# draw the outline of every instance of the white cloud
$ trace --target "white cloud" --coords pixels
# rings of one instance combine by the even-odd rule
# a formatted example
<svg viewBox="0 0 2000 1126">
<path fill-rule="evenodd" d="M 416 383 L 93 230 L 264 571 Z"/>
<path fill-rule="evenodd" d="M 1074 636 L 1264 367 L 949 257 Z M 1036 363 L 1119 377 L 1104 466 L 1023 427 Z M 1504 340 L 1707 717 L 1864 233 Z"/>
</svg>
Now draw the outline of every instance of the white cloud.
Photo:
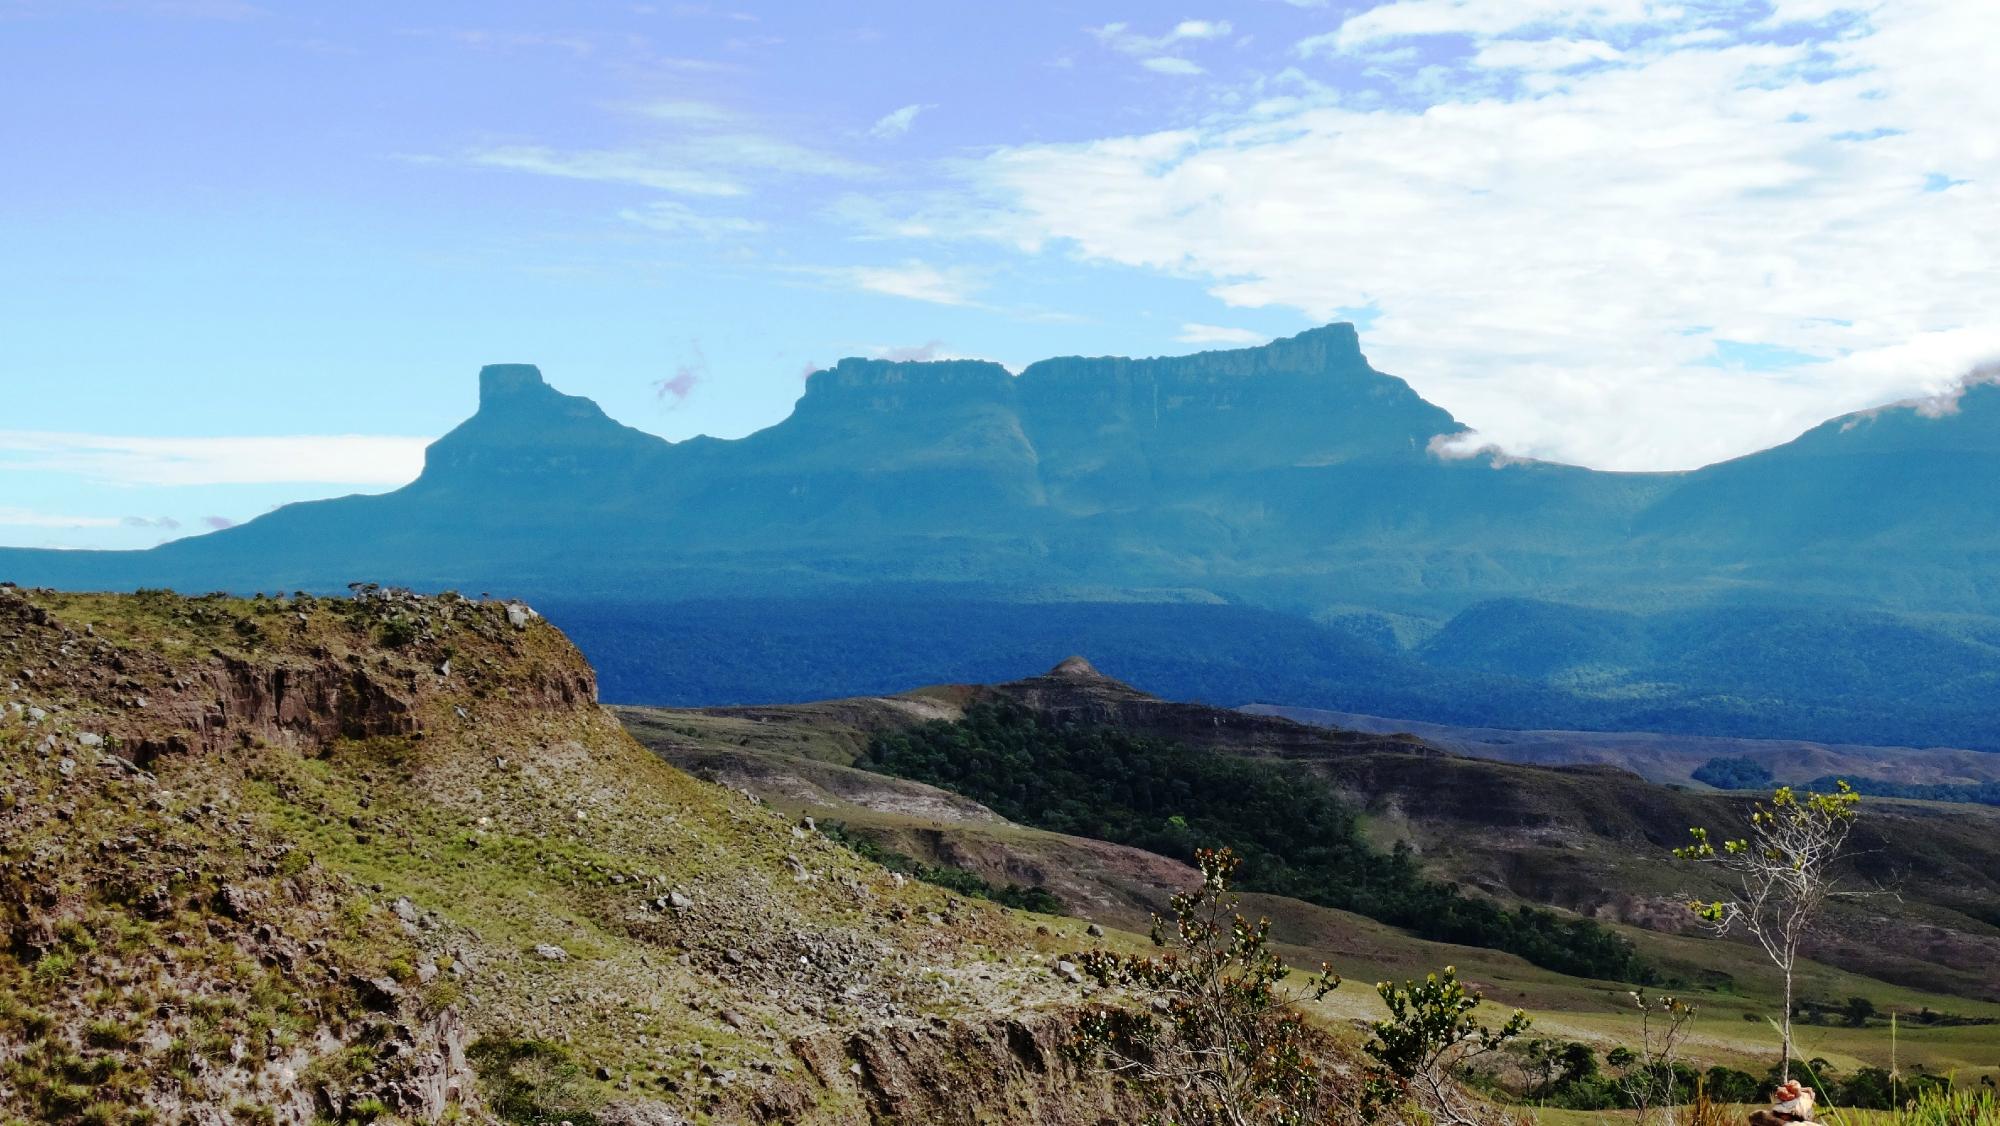
<svg viewBox="0 0 2000 1126">
<path fill-rule="evenodd" d="M 535 146 L 504 146 L 473 152 L 470 160 L 481 165 L 563 178 L 628 184 L 681 194 L 722 197 L 743 195 L 746 189 L 730 178 L 693 169 L 658 155 L 632 151 L 606 150 L 566 152 Z"/>
<path fill-rule="evenodd" d="M 1596 3 L 1403 0 L 1354 15 L 1337 34 L 1359 44 L 1423 34 L 1470 35 L 1473 46 L 1392 100 L 1313 92 L 1158 133 L 1001 149 L 976 166 L 978 236 L 1201 280 L 1227 305 L 1292 307 L 1320 320 L 1366 314 L 1369 355 L 1514 453 L 1620 468 L 1688 466 L 1766 446 L 1836 413 L 1940 390 L 1979 360 L 1999 354 L 2000 229 L 2000 84 L 1986 80 L 1991 9 L 1965 0 L 1911 0 L 1879 8 L 1870 21 L 1774 41 L 1689 11 L 1633 0 Z M 1546 74 L 1526 92 L 1502 92 L 1474 60 L 1560 68 L 1608 28 L 1619 29 L 1619 65 Z M 1719 41 L 1689 41 L 1699 29 L 1726 33 Z"/>
<path fill-rule="evenodd" d="M 752 182 L 765 175 L 859 179 L 875 173 L 872 166 L 838 154 L 740 126 L 740 117 L 728 109 L 696 101 L 668 101 L 621 107 L 625 112 L 669 123 L 674 135 L 659 140 L 601 149 L 566 150 L 537 145 L 503 145 L 474 150 L 465 157 L 474 164 L 563 178 L 627 184 L 688 196 L 729 197 L 748 194 Z"/>
<path fill-rule="evenodd" d="M 901 136 L 909 132 L 919 114 L 931 107 L 924 104 L 909 104 L 880 117 L 871 127 L 869 131 L 870 135 L 882 139 L 890 139 Z"/>
<path fill-rule="evenodd" d="M 1195 323 L 1183 323 L 1176 339 L 1181 342 L 1192 344 L 1221 344 L 1239 346 L 1254 346 L 1269 342 L 1273 338 L 1268 334 L 1246 329 Z"/>
<path fill-rule="evenodd" d="M 963 352 L 950 347 L 940 340 L 932 339 L 921 345 L 909 346 L 892 346 L 872 345 L 863 350 L 869 358 L 887 360 L 893 362 L 928 362 L 962 360 L 982 361 L 998 364 L 1012 372 L 1018 372 L 1018 366 L 989 356 Z"/>
<path fill-rule="evenodd" d="M 52 514 L 16 507 L 0 506 L 0 526 L 74 529 L 83 528 L 108 528 L 121 526 L 122 521 L 118 518 Z"/>
<path fill-rule="evenodd" d="M 1519 69 L 1545 71 L 1562 70 L 1595 62 L 1615 61 L 1624 57 L 1621 51 L 1599 40 L 1550 39 L 1545 40 L 1503 39 L 1488 43 L 1480 48 L 1472 61 L 1475 66 L 1496 69 Z"/>
<path fill-rule="evenodd" d="M 738 120 L 738 115 L 732 110 L 703 101 L 680 99 L 671 99 L 638 105 L 636 111 L 648 117 L 674 122 L 707 125 L 718 125 Z"/>
<path fill-rule="evenodd" d="M 917 260 L 911 260 L 896 266 L 862 266 L 827 269 L 816 272 L 843 280 L 857 288 L 876 293 L 949 306 L 968 306 L 974 304 L 972 294 L 977 287 L 968 273 L 957 269 L 941 269 Z"/>
<path fill-rule="evenodd" d="M 1139 58 L 1141 66 L 1158 73 L 1180 76 L 1200 75 L 1205 71 L 1200 65 L 1175 53 L 1187 45 L 1225 38 L 1233 32 L 1232 24 L 1226 20 L 1189 19 L 1181 21 L 1162 34 L 1149 36 L 1135 31 L 1128 23 L 1118 22 L 1088 29 L 1093 36 L 1112 50 Z"/>
<path fill-rule="evenodd" d="M 40 431 L 0 431 L 0 472 L 29 471 L 71 474 L 98 483 L 122 486 L 174 486 L 275 483 L 311 483 L 365 485 L 401 485 L 417 477 L 429 438 L 367 435 L 165 438 L 114 436 Z"/>
<path fill-rule="evenodd" d="M 656 201 L 640 207 L 621 210 L 619 214 L 621 218 L 656 231 L 671 234 L 688 234 L 706 238 L 760 233 L 766 229 L 764 222 L 738 217 L 703 214 L 677 201 Z"/>
<path fill-rule="evenodd" d="M 1354 51 L 1384 40 L 1444 35 L 1496 36 L 1526 28 L 1611 28 L 1680 18 L 1684 11 L 1678 3 L 1656 3 L 1651 0 L 1399 0 L 1363 11 L 1345 20 L 1337 30 L 1305 39 L 1295 46 L 1300 54 Z"/>
</svg>

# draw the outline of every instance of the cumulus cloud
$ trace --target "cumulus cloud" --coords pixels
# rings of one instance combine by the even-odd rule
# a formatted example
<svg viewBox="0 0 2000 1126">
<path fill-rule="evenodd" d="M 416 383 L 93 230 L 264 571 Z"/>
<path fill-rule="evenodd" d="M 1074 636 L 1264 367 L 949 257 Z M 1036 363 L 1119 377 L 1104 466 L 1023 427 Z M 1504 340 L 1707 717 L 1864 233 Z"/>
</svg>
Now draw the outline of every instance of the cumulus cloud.
<svg viewBox="0 0 2000 1126">
<path fill-rule="evenodd" d="M 287 483 L 366 485 L 401 485 L 415 478 L 421 471 L 428 438 L 366 435 L 259 437 L 155 438 L 19 430 L 0 432 L 0 475 L 13 469 L 71 474 L 99 483 L 123 486 L 160 486 Z"/>
<path fill-rule="evenodd" d="M 909 132 L 919 114 L 931 107 L 923 104 L 909 104 L 880 117 L 871 127 L 869 131 L 870 135 L 882 139 L 893 139 Z"/>
<path fill-rule="evenodd" d="M 968 236 L 1199 280 L 1228 306 L 1295 308 L 1318 320 L 1363 319 L 1368 354 L 1515 454 L 1627 469 L 1688 467 L 1785 440 L 1833 414 L 1941 390 L 1974 363 L 2000 353 L 2000 261 L 2000 153 L 1989 124 L 2000 119 L 2000 85 L 1981 79 L 1990 21 L 1979 4 L 1912 0 L 1856 15 L 1849 4 L 1813 9 L 1838 18 L 1770 34 L 1697 9 L 1631 0 L 1401 0 L 1356 13 L 1304 54 L 1422 43 L 1409 61 L 1383 65 L 1376 97 L 1330 88 L 1307 61 L 1296 94 L 1156 132 L 999 149 L 976 166 Z M 1528 73 L 1515 85 L 1497 68 Z"/>
</svg>

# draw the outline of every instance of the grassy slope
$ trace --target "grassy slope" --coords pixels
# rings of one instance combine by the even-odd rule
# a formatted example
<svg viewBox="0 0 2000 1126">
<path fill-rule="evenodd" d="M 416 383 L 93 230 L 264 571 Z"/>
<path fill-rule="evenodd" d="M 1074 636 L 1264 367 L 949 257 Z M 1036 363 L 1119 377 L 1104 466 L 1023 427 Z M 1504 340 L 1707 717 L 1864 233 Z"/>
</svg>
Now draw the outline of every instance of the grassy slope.
<svg viewBox="0 0 2000 1126">
<path fill-rule="evenodd" d="M 557 1045 L 544 1109 L 581 1122 L 650 1099 L 696 1117 L 730 1120 L 759 1108 L 823 1120 L 861 1119 L 894 1077 L 848 1073 L 855 1037 L 919 1036 L 1043 1011 L 1074 997 L 1049 977 L 1049 954 L 1076 948 L 1080 923 L 1037 927 L 1019 915 L 896 879 L 747 797 L 695 780 L 641 750 L 588 697 L 589 671 L 560 635 L 540 622 L 515 630 L 498 604 L 421 600 L 372 604 L 0 593 L 10 627 L 1 655 L 0 742 L 0 871 L 11 902 L 0 972 L 0 1121 L 171 1121 L 202 1106 L 294 1121 L 376 1105 L 420 1119 L 449 1101 L 477 1110 L 483 1088 L 452 1061 L 454 1049 L 530 1039 Z M 271 695 L 361 699 L 363 681 L 401 704 L 322 741 Z M 414 640 L 386 649 L 382 635 L 394 618 L 413 623 Z M 658 906 L 671 891 L 693 900 L 686 910 Z"/>
</svg>

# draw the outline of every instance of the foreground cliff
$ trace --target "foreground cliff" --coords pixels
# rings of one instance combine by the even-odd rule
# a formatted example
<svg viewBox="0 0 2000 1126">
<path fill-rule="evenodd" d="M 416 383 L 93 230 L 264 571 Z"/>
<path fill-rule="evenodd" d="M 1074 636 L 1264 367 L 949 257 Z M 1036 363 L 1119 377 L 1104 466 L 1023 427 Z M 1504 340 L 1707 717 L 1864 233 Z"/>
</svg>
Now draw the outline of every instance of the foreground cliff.
<svg viewBox="0 0 2000 1126">
<path fill-rule="evenodd" d="M 1072 1075 L 1057 1052 L 1076 989 L 1051 974 L 1052 954 L 1077 948 L 1078 932 L 897 878 L 742 794 L 694 780 L 639 749 L 595 703 L 592 672 L 562 636 L 523 605 L 364 590 L 356 599 L 61 595 L 0 586 L 0 1122 L 554 1121 L 665 1124 L 687 1121 L 1095 1121 L 1123 1116 L 1116 1094 Z"/>
</svg>

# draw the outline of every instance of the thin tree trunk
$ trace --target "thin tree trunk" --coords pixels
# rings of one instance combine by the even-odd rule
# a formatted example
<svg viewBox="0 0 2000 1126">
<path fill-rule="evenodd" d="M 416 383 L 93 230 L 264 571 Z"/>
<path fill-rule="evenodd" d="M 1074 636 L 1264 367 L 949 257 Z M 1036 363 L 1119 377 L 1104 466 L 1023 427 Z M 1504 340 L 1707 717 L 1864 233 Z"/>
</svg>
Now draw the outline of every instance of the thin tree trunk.
<svg viewBox="0 0 2000 1126">
<path fill-rule="evenodd" d="M 1783 968 L 1784 988 L 1784 1008 L 1782 1016 L 1782 1039 L 1781 1083 L 1790 1082 L 1789 1069 L 1792 1052 L 1792 1022 L 1793 960 L 1789 958 Z"/>
</svg>

